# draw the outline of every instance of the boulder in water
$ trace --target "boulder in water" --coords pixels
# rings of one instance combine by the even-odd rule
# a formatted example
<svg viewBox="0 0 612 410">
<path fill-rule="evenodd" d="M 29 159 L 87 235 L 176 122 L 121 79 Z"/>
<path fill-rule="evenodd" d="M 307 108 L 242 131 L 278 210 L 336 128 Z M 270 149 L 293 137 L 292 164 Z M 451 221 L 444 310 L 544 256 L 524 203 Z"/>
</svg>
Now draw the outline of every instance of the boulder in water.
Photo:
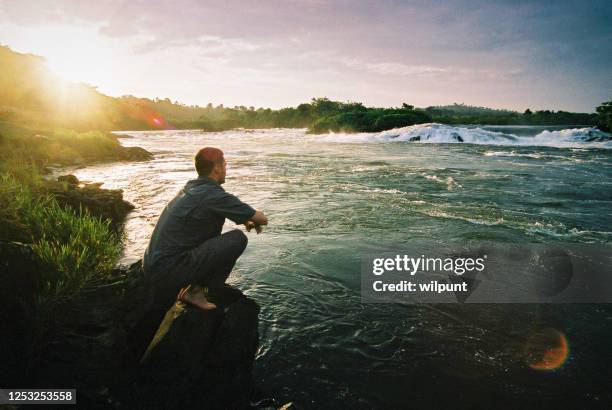
<svg viewBox="0 0 612 410">
<path fill-rule="evenodd" d="M 58 177 L 57 181 L 62 183 L 52 182 L 48 183 L 47 189 L 60 204 L 69 206 L 78 212 L 81 207 L 86 208 L 92 215 L 106 219 L 110 219 L 114 228 L 118 229 L 128 213 L 135 207 L 131 204 L 123 199 L 123 191 L 119 189 L 105 189 L 100 187 L 103 183 L 82 184 L 75 175 L 64 175 Z"/>
<path fill-rule="evenodd" d="M 139 147 L 120 147 L 122 148 L 119 154 L 120 160 L 133 161 L 147 161 L 153 159 L 153 155 L 149 152 L 143 148 Z"/>
<path fill-rule="evenodd" d="M 236 289 L 226 286 L 222 291 L 211 296 L 219 308 L 205 311 L 177 302 L 166 314 L 153 339 L 143 355 L 136 385 L 137 402 L 147 408 L 180 409 L 212 409 L 247 408 L 252 387 L 252 369 L 258 342 L 258 322 L 259 306 Z"/>
</svg>

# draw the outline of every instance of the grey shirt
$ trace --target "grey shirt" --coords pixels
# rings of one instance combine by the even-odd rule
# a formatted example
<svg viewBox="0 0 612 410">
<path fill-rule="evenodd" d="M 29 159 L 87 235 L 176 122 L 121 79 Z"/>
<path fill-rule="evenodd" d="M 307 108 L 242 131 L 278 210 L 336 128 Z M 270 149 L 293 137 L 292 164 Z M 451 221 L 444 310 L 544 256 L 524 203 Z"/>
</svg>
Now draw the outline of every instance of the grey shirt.
<svg viewBox="0 0 612 410">
<path fill-rule="evenodd" d="M 189 250 L 196 247 L 208 239 L 220 235 L 226 218 L 238 224 L 242 224 L 249 220 L 255 213 L 255 209 L 239 200 L 236 196 L 226 192 L 217 182 L 207 177 L 200 177 L 186 183 L 185 187 L 169 202 L 162 212 L 152 234 L 149 244 L 145 252 L 143 263 L 144 271 L 148 274 L 175 263 Z"/>
</svg>

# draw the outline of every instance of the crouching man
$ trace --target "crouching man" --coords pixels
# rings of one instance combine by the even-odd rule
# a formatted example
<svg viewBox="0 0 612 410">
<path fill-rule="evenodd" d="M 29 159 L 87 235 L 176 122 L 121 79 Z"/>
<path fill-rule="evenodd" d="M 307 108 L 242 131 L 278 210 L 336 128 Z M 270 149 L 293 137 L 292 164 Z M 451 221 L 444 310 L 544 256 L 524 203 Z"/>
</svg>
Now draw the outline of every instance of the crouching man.
<svg viewBox="0 0 612 410">
<path fill-rule="evenodd" d="M 145 274 L 153 283 L 153 297 L 155 305 L 164 309 L 169 308 L 177 299 L 205 310 L 217 308 L 209 299 L 207 290 L 222 287 L 247 244 L 247 237 L 241 230 L 237 229 L 221 234 L 226 217 L 237 224 L 244 224 L 248 232 L 254 228 L 260 234 L 262 225 L 267 225 L 268 221 L 263 213 L 242 202 L 235 196 L 225 191 L 221 186 L 225 182 L 226 172 L 226 163 L 222 151 L 216 148 L 207 147 L 200 150 L 195 157 L 195 166 L 199 178 L 188 181 L 185 186 L 166 206 L 159 218 L 144 256 L 143 265 Z"/>
</svg>

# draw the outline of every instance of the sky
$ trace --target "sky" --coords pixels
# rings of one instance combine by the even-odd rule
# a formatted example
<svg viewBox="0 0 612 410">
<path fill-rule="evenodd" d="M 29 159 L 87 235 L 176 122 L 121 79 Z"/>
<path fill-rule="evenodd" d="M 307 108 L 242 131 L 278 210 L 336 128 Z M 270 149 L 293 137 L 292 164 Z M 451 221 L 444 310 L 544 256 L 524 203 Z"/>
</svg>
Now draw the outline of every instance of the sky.
<svg viewBox="0 0 612 410">
<path fill-rule="evenodd" d="M 165 98 L 191 105 L 219 104 L 279 108 L 309 101 L 314 96 L 343 101 L 358 101 L 370 106 L 398 106 L 404 102 L 420 107 L 457 103 L 520 110 L 548 109 L 589 112 L 602 102 L 612 100 L 612 1 L 602 1 L 351 1 L 295 0 L 276 1 L 214 1 L 98 0 L 94 2 L 74 0 L 0 0 L 0 42 L 16 51 L 36 54 L 46 58 L 50 68 L 64 79 L 92 84 L 105 94 Z"/>
</svg>

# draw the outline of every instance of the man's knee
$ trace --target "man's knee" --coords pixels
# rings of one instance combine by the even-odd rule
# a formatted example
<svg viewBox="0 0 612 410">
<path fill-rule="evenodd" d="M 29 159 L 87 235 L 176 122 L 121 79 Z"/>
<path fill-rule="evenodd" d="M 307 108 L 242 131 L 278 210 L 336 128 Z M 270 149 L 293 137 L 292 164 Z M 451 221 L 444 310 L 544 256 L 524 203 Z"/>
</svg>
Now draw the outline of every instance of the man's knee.
<svg viewBox="0 0 612 410">
<path fill-rule="evenodd" d="M 248 239 L 246 235 L 242 230 L 238 229 L 234 229 L 226 234 L 232 237 L 232 244 L 236 251 L 238 255 L 242 254 L 246 247 L 248 243 Z"/>
</svg>

